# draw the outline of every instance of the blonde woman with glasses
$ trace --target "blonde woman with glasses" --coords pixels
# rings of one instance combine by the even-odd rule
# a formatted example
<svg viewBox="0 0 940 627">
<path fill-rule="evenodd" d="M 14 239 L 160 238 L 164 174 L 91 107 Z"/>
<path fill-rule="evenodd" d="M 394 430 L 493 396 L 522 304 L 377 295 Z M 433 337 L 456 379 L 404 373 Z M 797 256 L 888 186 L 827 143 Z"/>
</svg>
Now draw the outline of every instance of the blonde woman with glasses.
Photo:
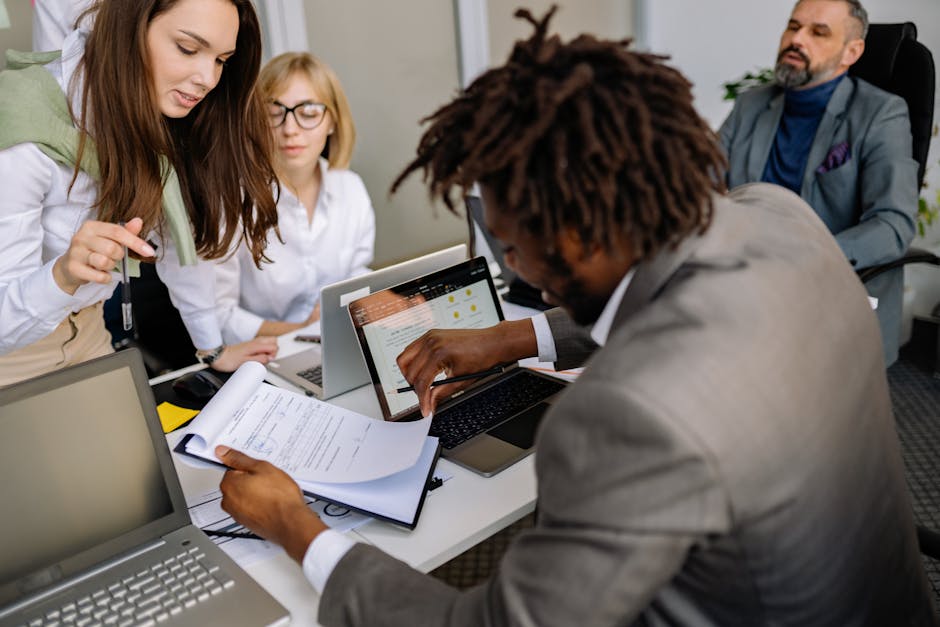
<svg viewBox="0 0 940 627">
<path fill-rule="evenodd" d="M 278 221 L 282 242 L 272 235 L 265 253 L 270 261 L 256 268 L 244 246 L 216 268 L 216 284 L 223 335 L 227 342 L 241 342 L 257 336 L 279 335 L 308 325 L 319 319 L 319 291 L 322 286 L 366 272 L 373 257 L 375 230 L 374 214 L 369 195 L 360 177 L 348 169 L 355 140 L 355 130 L 347 100 L 335 73 L 323 62 L 308 53 L 285 53 L 274 58 L 262 69 L 258 84 L 275 144 L 274 161 L 280 183 L 277 198 Z"/>
</svg>

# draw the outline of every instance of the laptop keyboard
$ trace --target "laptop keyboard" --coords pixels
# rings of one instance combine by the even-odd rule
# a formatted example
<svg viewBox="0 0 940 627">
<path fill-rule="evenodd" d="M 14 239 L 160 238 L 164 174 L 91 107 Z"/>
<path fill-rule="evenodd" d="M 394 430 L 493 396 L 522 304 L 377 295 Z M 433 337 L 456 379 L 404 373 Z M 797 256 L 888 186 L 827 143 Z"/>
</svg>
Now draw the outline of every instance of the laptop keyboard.
<svg viewBox="0 0 940 627">
<path fill-rule="evenodd" d="M 563 382 L 535 375 L 521 369 L 511 376 L 504 379 L 498 384 L 476 394 L 470 399 L 435 414 L 430 429 L 430 435 L 438 437 L 443 448 L 451 449 L 493 426 L 548 397 L 565 387 Z"/>
<path fill-rule="evenodd" d="M 129 576 L 122 578 L 103 588 L 74 600 L 24 623 L 25 627 L 75 626 L 80 627 L 99 625 L 130 626 L 135 625 L 152 626 L 166 621 L 234 586 L 235 582 L 216 565 L 205 560 L 205 554 L 197 546 Z"/>
<path fill-rule="evenodd" d="M 297 373 L 298 376 L 322 388 L 323 378 L 322 364 L 311 368 L 303 370 Z"/>
</svg>

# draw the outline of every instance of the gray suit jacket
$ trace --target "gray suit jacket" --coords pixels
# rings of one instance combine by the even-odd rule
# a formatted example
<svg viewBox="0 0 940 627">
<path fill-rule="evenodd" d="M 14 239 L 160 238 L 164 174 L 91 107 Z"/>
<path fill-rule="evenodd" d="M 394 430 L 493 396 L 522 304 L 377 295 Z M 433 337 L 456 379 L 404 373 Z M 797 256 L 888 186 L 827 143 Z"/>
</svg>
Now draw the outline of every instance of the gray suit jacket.
<svg viewBox="0 0 940 627">
<path fill-rule="evenodd" d="M 856 270 L 890 261 L 903 256 L 915 233 L 918 189 L 916 181 L 917 163 L 912 157 L 912 144 L 907 106 L 903 99 L 853 77 L 846 77 L 834 91 L 816 133 L 809 155 L 800 193 L 825 223 Z M 732 187 L 761 179 L 783 111 L 784 99 L 783 90 L 773 85 L 750 90 L 739 96 L 731 113 L 720 129 L 720 137 L 729 160 L 728 185 Z M 879 299 L 878 313 L 884 342 L 886 364 L 893 363 L 897 355 L 903 294 L 903 270 L 899 269 L 878 277 L 867 284 L 868 292 Z M 848 143 L 848 159 L 836 167 L 823 166 L 830 151 L 843 142 Z"/>
<path fill-rule="evenodd" d="M 933 625 L 929 593 L 918 552 L 874 316 L 862 288 L 824 225 L 797 196 L 782 188 L 763 184 L 741 187 L 728 198 L 717 198 L 712 228 L 638 268 L 620 306 L 607 343 L 589 358 L 584 372 L 546 415 L 539 431 L 537 460 L 539 517 L 535 528 L 516 537 L 490 582 L 467 591 L 456 591 L 369 546 L 357 545 L 338 563 L 321 596 L 319 620 L 325 625 L 585 626 L 604 625 Z M 590 351 L 582 332 L 554 313 L 550 317 L 558 350 Z"/>
</svg>

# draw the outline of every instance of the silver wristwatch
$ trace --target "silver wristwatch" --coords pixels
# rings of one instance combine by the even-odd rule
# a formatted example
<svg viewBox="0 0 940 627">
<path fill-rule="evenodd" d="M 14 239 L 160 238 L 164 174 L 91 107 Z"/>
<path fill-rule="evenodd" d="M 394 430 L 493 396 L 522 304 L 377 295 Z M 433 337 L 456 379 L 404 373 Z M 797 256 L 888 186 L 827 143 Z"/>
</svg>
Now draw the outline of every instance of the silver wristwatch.
<svg viewBox="0 0 940 627">
<path fill-rule="evenodd" d="M 221 356 L 225 348 L 224 344 L 212 349 L 202 350 L 196 350 L 195 356 L 200 363 L 210 366 Z"/>
</svg>

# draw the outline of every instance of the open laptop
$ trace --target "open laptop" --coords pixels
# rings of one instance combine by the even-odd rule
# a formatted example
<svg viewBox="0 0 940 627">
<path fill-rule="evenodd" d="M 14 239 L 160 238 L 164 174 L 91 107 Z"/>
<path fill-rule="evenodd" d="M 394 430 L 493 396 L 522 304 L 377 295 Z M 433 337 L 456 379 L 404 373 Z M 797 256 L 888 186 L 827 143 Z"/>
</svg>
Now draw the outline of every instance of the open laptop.
<svg viewBox="0 0 940 627">
<path fill-rule="evenodd" d="M 130 349 L 0 389 L 0 476 L 4 477 L 0 530 L 0 625 L 89 624 L 242 625 L 280 625 L 290 622 L 288 612 L 191 523 L 181 487 L 160 424 L 140 352 Z"/>
<path fill-rule="evenodd" d="M 501 244 L 486 227 L 483 214 L 484 210 L 481 198 L 475 195 L 466 195 L 465 200 L 465 207 L 474 225 L 475 233 L 482 235 L 485 246 L 479 245 L 479 239 L 475 238 L 477 250 L 471 251 L 471 255 L 482 255 L 499 268 L 499 274 L 507 289 L 502 293 L 502 297 L 505 301 L 527 307 L 543 310 L 553 307 L 541 299 L 541 291 L 526 282 L 515 274 L 505 262 Z"/>
<path fill-rule="evenodd" d="M 457 263 L 467 258 L 467 250 L 464 244 L 454 246 L 323 287 L 320 296 L 321 345 L 270 362 L 267 366 L 269 370 L 315 397 L 322 399 L 333 397 L 371 382 L 369 375 L 345 306 L 351 300 Z"/>
<path fill-rule="evenodd" d="M 353 301 L 349 305 L 349 311 L 385 420 L 409 420 L 421 417 L 415 392 L 398 393 L 398 389 L 408 385 L 397 365 L 396 358 L 407 345 L 432 328 L 485 328 L 495 325 L 504 318 L 486 260 L 482 256 Z M 443 457 L 485 476 L 491 476 L 532 452 L 536 430 L 543 414 L 565 383 L 557 379 L 512 364 L 501 373 L 480 380 L 441 403 L 435 411 L 430 433 L 440 438 Z"/>
</svg>

